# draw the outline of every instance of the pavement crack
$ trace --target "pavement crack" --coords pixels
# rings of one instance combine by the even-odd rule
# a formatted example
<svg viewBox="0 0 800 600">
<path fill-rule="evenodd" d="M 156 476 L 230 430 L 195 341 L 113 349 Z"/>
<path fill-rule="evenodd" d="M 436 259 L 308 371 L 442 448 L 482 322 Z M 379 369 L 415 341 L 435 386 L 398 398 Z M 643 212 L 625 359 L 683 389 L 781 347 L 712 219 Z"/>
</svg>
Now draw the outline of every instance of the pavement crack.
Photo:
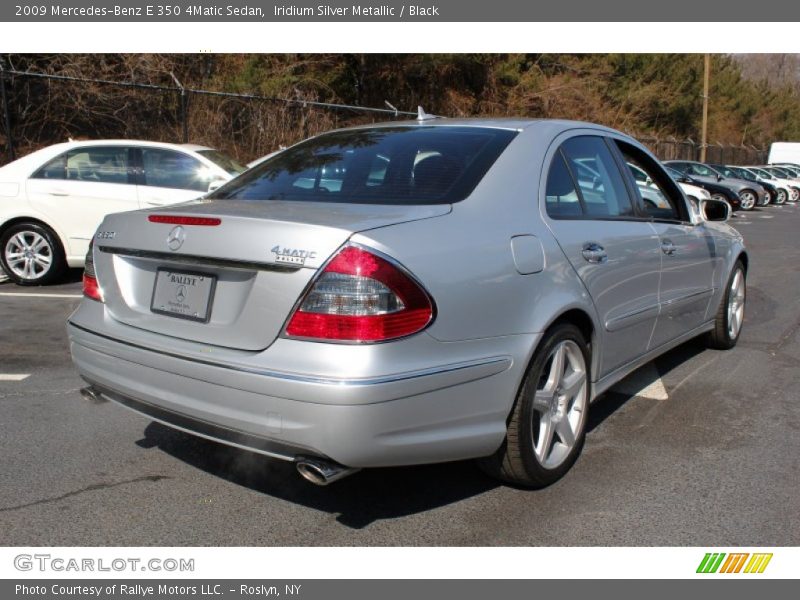
<svg viewBox="0 0 800 600">
<path fill-rule="evenodd" d="M 0 513 L 10 512 L 36 506 L 58 502 L 67 498 L 89 492 L 113 488 L 124 485 L 146 482 L 155 482 L 166 479 L 170 479 L 170 476 L 158 475 L 149 475 L 128 480 L 111 483 L 106 482 L 102 483 L 94 484 L 55 497 L 42 499 L 28 503 L 4 508 L 0 508 Z"/>
</svg>

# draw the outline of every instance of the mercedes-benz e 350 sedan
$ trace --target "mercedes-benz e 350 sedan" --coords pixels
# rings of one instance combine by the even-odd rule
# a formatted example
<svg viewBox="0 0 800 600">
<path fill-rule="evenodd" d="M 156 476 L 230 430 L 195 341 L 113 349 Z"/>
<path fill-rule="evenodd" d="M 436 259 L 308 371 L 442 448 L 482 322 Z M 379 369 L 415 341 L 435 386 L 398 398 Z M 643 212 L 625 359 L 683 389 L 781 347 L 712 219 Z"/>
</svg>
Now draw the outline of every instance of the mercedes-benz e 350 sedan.
<svg viewBox="0 0 800 600">
<path fill-rule="evenodd" d="M 347 129 L 320 135 L 287 149 L 200 200 L 175 206 L 107 216 L 97 231 L 85 280 L 85 298 L 68 323 L 73 360 L 88 385 L 83 394 L 110 399 L 163 423 L 206 438 L 293 462 L 309 481 L 326 484 L 362 468 L 476 459 L 489 473 L 514 484 L 537 487 L 553 483 L 571 467 L 583 445 L 590 402 L 631 371 L 677 344 L 704 333 L 713 348 L 731 348 L 742 328 L 748 257 L 739 234 L 726 224 L 728 204 L 704 199 L 699 211 L 691 211 L 679 187 L 644 146 L 617 131 L 590 124 L 564 121 L 435 119 Z M 628 164 L 645 172 L 664 202 L 644 203 Z"/>
</svg>

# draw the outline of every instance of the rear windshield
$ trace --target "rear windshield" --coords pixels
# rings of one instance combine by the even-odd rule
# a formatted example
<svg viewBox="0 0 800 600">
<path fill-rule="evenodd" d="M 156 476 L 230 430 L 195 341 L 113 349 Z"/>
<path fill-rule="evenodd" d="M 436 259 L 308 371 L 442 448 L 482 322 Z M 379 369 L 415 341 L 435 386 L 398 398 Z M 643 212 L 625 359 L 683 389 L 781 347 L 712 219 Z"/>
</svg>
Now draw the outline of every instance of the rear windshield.
<svg viewBox="0 0 800 600">
<path fill-rule="evenodd" d="M 348 130 L 321 135 L 296 145 L 263 162 L 208 196 L 215 199 L 312 201 L 378 204 L 438 204 L 458 202 L 469 195 L 517 132 L 497 129 L 449 126 L 412 126 L 401 127 Z"/>
</svg>

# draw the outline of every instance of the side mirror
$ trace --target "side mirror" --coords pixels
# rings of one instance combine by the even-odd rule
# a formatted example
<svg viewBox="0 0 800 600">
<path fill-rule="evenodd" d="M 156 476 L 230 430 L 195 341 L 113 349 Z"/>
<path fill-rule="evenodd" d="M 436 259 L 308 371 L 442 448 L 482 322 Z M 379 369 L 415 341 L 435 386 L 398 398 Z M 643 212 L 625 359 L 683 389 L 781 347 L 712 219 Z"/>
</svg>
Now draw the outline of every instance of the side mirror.
<svg viewBox="0 0 800 600">
<path fill-rule="evenodd" d="M 723 180 L 723 176 L 718 174 L 717 174 L 716 178 L 718 182 Z"/>
<path fill-rule="evenodd" d="M 222 179 L 217 179 L 209 183 L 208 189 L 208 193 L 210 193 L 218 189 L 227 182 L 226 181 Z"/>
<path fill-rule="evenodd" d="M 731 208 L 727 201 L 714 199 L 702 199 L 700 203 L 700 212 L 706 221 L 725 222 L 729 220 L 731 213 Z"/>
</svg>

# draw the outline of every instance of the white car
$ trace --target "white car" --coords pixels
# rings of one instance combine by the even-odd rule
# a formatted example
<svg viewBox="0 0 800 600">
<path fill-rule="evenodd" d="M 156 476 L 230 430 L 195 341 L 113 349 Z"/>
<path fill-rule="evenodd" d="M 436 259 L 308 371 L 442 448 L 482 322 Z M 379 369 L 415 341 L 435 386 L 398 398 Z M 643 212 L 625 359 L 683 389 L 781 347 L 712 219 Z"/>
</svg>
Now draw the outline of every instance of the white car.
<svg viewBox="0 0 800 600">
<path fill-rule="evenodd" d="M 658 190 L 657 186 L 643 170 L 628 162 L 628 166 L 638 186 L 644 200 L 649 200 L 659 206 L 665 201 Z M 686 182 L 687 178 L 678 172 L 671 169 L 667 168 L 668 173 L 670 174 L 695 208 L 699 207 L 700 200 L 711 199 L 710 193 L 704 189 Z"/>
<path fill-rule="evenodd" d="M 201 146 L 125 140 L 101 140 L 61 143 L 39 150 L 0 168 L 0 264 L 12 281 L 22 285 L 41 285 L 54 281 L 68 267 L 83 267 L 89 243 L 97 228 L 107 214 L 176 203 L 194 199 L 214 189 L 243 171 L 245 167 L 216 150 Z"/>
<path fill-rule="evenodd" d="M 756 166 L 746 166 L 745 168 L 757 176 L 763 178 L 774 186 L 783 187 L 789 191 L 788 202 L 797 202 L 800 198 L 800 182 L 780 176 L 780 174 L 773 172 L 770 167 Z"/>
</svg>

